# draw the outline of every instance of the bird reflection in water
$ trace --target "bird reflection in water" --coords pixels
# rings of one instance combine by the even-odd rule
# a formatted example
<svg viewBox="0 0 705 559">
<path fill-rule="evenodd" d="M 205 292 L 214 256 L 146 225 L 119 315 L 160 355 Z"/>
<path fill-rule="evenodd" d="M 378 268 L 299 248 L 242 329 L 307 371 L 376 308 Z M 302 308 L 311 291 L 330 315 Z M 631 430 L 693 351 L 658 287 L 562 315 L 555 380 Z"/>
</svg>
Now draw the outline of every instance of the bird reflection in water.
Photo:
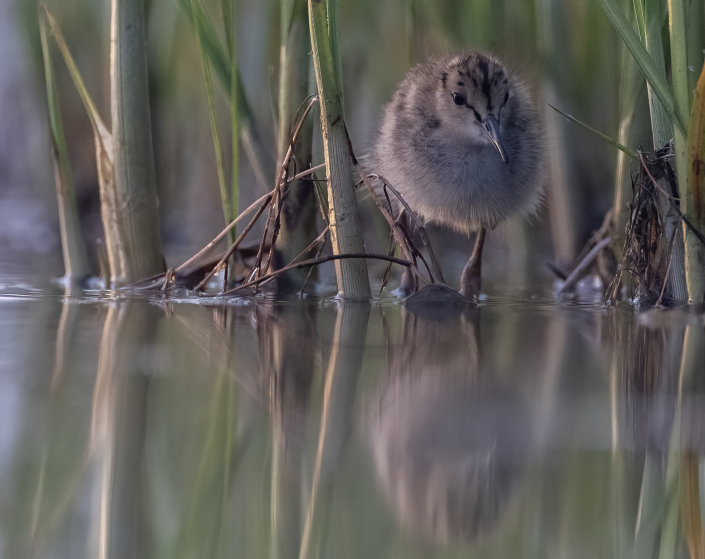
<svg viewBox="0 0 705 559">
<path fill-rule="evenodd" d="M 399 522 L 408 532 L 441 544 L 481 541 L 491 535 L 509 514 L 522 476 L 531 434 L 529 407 L 518 390 L 494 376 L 481 363 L 479 336 L 479 308 L 470 308 L 463 312 L 450 315 L 439 312 L 416 314 L 404 309 L 400 340 L 390 347 L 386 377 L 367 404 L 367 437 L 371 447 L 378 483 Z"/>
</svg>

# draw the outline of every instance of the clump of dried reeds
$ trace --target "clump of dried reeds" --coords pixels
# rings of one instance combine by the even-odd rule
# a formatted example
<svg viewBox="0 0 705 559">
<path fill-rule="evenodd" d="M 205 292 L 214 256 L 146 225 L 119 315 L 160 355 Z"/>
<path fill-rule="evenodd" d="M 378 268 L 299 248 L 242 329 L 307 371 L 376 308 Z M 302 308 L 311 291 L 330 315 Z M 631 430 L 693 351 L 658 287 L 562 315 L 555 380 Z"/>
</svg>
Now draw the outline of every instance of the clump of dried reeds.
<svg viewBox="0 0 705 559">
<path fill-rule="evenodd" d="M 673 154 L 670 144 L 658 151 L 640 154 L 641 163 L 637 177 L 633 181 L 633 199 L 630 205 L 630 213 L 626 231 L 626 237 L 622 257 L 618 264 L 616 273 L 607 291 L 607 301 L 616 299 L 623 272 L 629 272 L 635 287 L 634 300 L 641 303 L 658 304 L 663 303 L 672 265 L 672 253 L 675 240 L 682 233 L 680 228 L 674 229 L 668 238 L 663 238 L 666 234 L 665 221 L 674 213 L 680 215 L 675 174 L 671 165 Z M 667 199 L 667 204 L 660 203 L 660 199 Z"/>
</svg>

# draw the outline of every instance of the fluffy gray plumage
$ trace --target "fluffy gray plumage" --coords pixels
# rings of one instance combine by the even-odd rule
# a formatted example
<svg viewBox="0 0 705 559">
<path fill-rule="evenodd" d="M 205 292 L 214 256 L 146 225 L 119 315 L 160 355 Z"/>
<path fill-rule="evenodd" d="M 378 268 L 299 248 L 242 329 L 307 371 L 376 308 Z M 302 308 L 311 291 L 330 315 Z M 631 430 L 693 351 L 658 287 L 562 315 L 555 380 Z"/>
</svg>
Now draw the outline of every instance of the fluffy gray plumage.
<svg viewBox="0 0 705 559">
<path fill-rule="evenodd" d="M 528 216 L 535 212 L 540 202 L 544 179 L 544 151 L 543 136 L 528 88 L 504 67 L 498 59 L 489 54 L 470 52 L 455 56 L 436 58 L 409 71 L 385 108 L 382 126 L 372 152 L 367 158 L 370 171 L 383 176 L 399 191 L 412 209 L 426 222 L 450 227 L 462 233 L 481 228 L 492 228 L 512 215 Z"/>
</svg>

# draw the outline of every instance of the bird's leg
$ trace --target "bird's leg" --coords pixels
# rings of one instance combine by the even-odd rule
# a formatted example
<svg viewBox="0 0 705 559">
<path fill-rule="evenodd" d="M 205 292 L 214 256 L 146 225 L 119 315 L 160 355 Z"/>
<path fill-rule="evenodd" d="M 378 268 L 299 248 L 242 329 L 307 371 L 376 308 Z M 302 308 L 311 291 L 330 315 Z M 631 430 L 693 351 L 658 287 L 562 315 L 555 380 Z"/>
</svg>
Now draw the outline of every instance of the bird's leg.
<svg viewBox="0 0 705 559">
<path fill-rule="evenodd" d="M 481 286 L 481 260 L 486 231 L 484 227 L 478 230 L 476 236 L 472 254 L 461 275 L 461 294 L 468 298 L 476 297 L 480 294 Z"/>
<path fill-rule="evenodd" d="M 418 288 L 418 284 L 414 275 L 408 267 L 403 267 L 400 285 L 397 291 L 400 298 L 404 298 L 415 292 Z M 410 229 L 411 221 L 408 217 L 405 209 L 402 208 L 397 221 L 407 233 L 410 239 L 412 233 Z"/>
</svg>

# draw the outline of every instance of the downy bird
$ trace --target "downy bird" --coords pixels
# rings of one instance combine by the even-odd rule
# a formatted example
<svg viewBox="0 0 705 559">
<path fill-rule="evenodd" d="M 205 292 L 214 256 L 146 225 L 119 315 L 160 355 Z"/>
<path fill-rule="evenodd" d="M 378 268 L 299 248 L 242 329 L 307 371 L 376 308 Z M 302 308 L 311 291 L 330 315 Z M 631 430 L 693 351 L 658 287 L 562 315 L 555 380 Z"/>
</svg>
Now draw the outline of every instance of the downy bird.
<svg viewBox="0 0 705 559">
<path fill-rule="evenodd" d="M 545 176 L 545 153 L 542 129 L 528 88 L 492 54 L 468 52 L 459 55 L 435 58 L 410 70 L 398 86 L 389 104 L 385 107 L 381 129 L 368 159 L 371 171 L 385 178 L 402 196 L 412 210 L 422 222 L 445 226 L 466 234 L 477 231 L 472 254 L 461 276 L 461 293 L 467 297 L 479 296 L 481 285 L 481 259 L 486 230 L 491 229 L 511 216 L 529 216 L 535 212 L 541 200 Z M 411 275 L 405 272 L 401 288 L 402 293 L 409 293 L 413 286 Z M 395 216 L 401 215 L 403 208 L 396 198 L 389 194 Z M 375 188 L 383 189 L 378 181 Z"/>
</svg>

